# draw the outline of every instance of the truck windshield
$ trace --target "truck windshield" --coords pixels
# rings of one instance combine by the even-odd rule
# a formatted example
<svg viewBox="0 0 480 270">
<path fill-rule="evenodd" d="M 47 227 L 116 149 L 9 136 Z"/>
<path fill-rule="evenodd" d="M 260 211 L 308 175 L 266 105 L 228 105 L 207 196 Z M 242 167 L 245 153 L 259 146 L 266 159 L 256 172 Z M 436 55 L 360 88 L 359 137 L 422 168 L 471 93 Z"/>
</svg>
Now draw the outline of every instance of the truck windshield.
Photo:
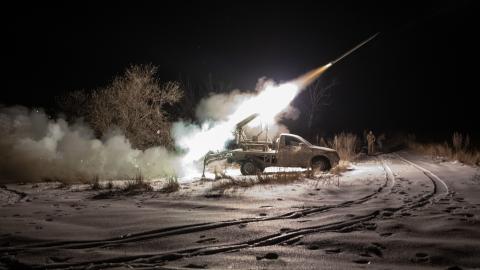
<svg viewBox="0 0 480 270">
<path fill-rule="evenodd" d="M 312 144 L 308 142 L 308 141 L 301 137 L 299 137 L 300 140 L 308 146 L 311 147 L 312 145 Z"/>
<path fill-rule="evenodd" d="M 311 145 L 309 142 L 302 138 L 298 136 L 285 136 L 285 145 L 288 146 L 299 146 L 301 142 L 308 146 L 312 146 Z"/>
</svg>

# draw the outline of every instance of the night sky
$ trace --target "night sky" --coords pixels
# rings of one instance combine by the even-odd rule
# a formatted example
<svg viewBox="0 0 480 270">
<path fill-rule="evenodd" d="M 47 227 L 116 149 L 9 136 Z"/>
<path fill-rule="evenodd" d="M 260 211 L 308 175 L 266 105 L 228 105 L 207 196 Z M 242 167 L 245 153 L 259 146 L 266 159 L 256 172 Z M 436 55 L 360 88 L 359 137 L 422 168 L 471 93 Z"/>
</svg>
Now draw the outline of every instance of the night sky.
<svg viewBox="0 0 480 270">
<path fill-rule="evenodd" d="M 340 131 L 359 131 L 369 127 L 377 131 L 399 131 L 412 132 L 435 139 L 448 137 L 455 129 L 479 136 L 478 66 L 478 11 L 471 1 L 426 1 L 420 4 L 415 1 L 380 2 L 360 1 L 305 1 L 248 3 L 227 1 L 211 2 L 200 1 L 167 3 L 163 1 L 140 5 L 136 1 L 129 4 L 72 4 L 4 7 L 2 17 L 4 52 L 3 75 L 7 82 L 2 88 L 0 103 L 6 105 L 20 104 L 55 109 L 54 97 L 68 91 L 101 87 L 131 64 L 151 63 L 159 67 L 159 75 L 162 80 L 173 80 L 187 77 L 198 83 L 206 82 L 209 77 L 241 89 L 252 89 L 259 78 L 264 76 L 280 81 L 292 79 L 314 68 L 327 63 L 376 32 L 382 32 L 377 38 L 332 68 L 325 74 L 324 80 L 337 80 L 331 105 L 322 109 L 317 118 L 316 128 L 327 134 Z M 303 119 L 291 124 L 291 130 L 302 134 Z M 293 103 L 301 110 L 304 96 L 300 95 Z"/>
</svg>

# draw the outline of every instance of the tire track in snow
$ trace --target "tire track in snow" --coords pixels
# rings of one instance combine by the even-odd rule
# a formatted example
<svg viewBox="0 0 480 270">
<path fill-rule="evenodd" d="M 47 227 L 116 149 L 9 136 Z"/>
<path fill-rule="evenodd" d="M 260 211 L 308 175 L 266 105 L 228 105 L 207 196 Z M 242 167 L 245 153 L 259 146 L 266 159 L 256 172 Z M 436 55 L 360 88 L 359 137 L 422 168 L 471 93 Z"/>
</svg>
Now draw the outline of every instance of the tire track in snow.
<svg viewBox="0 0 480 270">
<path fill-rule="evenodd" d="M 328 224 L 305 227 L 273 234 L 259 238 L 234 244 L 224 245 L 216 245 L 200 247 L 161 253 L 118 257 L 107 259 L 84 262 L 72 263 L 61 263 L 46 265 L 34 265 L 33 268 L 56 269 L 67 268 L 80 269 L 86 266 L 93 266 L 97 269 L 124 266 L 128 263 L 129 266 L 135 265 L 153 267 L 168 261 L 180 259 L 185 257 L 202 256 L 234 251 L 242 249 L 261 246 L 267 246 L 293 242 L 297 241 L 307 234 L 328 232 L 353 230 L 357 227 L 377 219 L 382 219 L 384 212 L 396 212 L 410 205 L 406 204 L 398 208 L 393 208 L 378 210 L 366 215 Z M 394 186 L 395 181 L 395 177 L 389 166 L 383 162 L 387 178 L 385 184 L 390 183 Z M 349 201 L 343 204 L 351 204 Z M 375 196 L 373 194 L 368 196 Z"/>
<path fill-rule="evenodd" d="M 436 183 L 440 183 L 444 190 L 443 192 L 445 196 L 446 195 L 450 193 L 448 186 L 442 179 L 430 171 L 411 161 L 404 158 L 397 153 L 394 154 L 399 158 L 399 159 L 412 166 L 423 172 L 428 178 L 430 178 L 434 185 L 435 193 L 437 193 L 437 190 L 439 185 Z"/>
<path fill-rule="evenodd" d="M 387 181 L 391 182 L 390 187 L 390 191 L 394 187 L 396 183 L 395 179 L 396 179 L 394 174 L 393 173 L 391 169 L 386 162 L 386 160 L 382 157 L 384 156 L 380 156 L 380 161 L 385 172 L 385 177 L 387 180 Z"/>
<path fill-rule="evenodd" d="M 389 212 L 393 213 L 407 208 L 411 209 L 423 206 L 425 198 L 421 198 L 416 202 L 405 204 L 397 208 L 388 208 L 374 211 L 366 215 L 356 217 L 342 221 L 319 225 L 299 228 L 284 232 L 280 232 L 255 239 L 234 244 L 214 245 L 173 251 L 154 254 L 150 254 L 116 257 L 107 259 L 95 260 L 73 263 L 60 263 L 45 265 L 32 265 L 32 269 L 82 269 L 86 267 L 94 267 L 91 269 L 99 269 L 130 266 L 146 267 L 148 268 L 161 266 L 166 262 L 189 257 L 204 256 L 236 251 L 243 249 L 264 246 L 276 245 L 296 241 L 309 234 L 331 232 L 346 232 L 353 230 L 370 222 L 386 218 L 382 213 Z M 388 182 L 395 183 L 395 177 L 389 166 L 385 163 L 385 170 L 388 177 Z"/>
<path fill-rule="evenodd" d="M 271 217 L 263 217 L 247 218 L 215 222 L 200 223 L 181 226 L 177 226 L 166 228 L 136 233 L 127 234 L 122 236 L 111 238 L 96 240 L 62 241 L 54 241 L 4 248 L 0 248 L 0 252 L 25 251 L 40 249 L 44 250 L 49 249 L 77 249 L 101 247 L 141 241 L 198 232 L 237 225 L 257 222 L 272 221 L 286 219 L 295 219 L 308 216 L 313 214 L 322 213 L 339 208 L 344 208 L 358 205 L 366 202 L 370 200 L 375 196 L 383 192 L 386 187 L 393 187 L 395 180 L 390 169 L 390 174 L 386 171 L 385 178 L 385 183 L 373 192 L 356 200 L 346 201 L 338 204 L 312 207 L 293 211 Z"/>
<path fill-rule="evenodd" d="M 235 251 L 242 249 L 249 248 L 282 244 L 294 239 L 298 239 L 308 234 L 317 233 L 341 231 L 369 221 L 381 215 L 381 211 L 377 210 L 369 214 L 342 221 L 326 224 L 295 229 L 285 232 L 277 233 L 251 240 L 241 242 L 234 244 L 206 246 L 197 248 L 193 248 L 173 251 L 155 254 L 144 254 L 129 256 L 124 256 L 98 260 L 93 260 L 74 263 L 60 263 L 36 265 L 29 265 L 33 269 L 83 269 L 87 267 L 90 269 L 98 269 L 125 266 L 125 262 L 129 265 L 136 264 L 141 264 L 148 267 L 160 266 L 161 263 L 180 259 L 186 257 L 203 256 L 216 254 Z"/>
</svg>

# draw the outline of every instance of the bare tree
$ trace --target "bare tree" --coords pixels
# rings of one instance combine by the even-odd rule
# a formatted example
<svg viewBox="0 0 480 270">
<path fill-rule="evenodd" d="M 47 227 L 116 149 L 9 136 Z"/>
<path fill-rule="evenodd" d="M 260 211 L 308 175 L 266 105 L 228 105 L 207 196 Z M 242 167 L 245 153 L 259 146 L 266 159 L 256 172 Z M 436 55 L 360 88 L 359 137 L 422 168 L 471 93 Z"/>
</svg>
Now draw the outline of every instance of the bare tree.
<svg viewBox="0 0 480 270">
<path fill-rule="evenodd" d="M 312 129 L 315 119 L 316 115 L 322 106 L 326 106 L 330 105 L 332 93 L 331 91 L 336 84 L 335 79 L 328 84 L 324 84 L 322 80 L 317 80 L 307 87 L 305 91 L 307 92 L 308 98 L 308 102 L 306 111 L 307 119 L 307 126 L 308 130 L 312 131 Z"/>
<path fill-rule="evenodd" d="M 124 74 L 115 78 L 111 84 L 87 94 L 81 94 L 74 92 L 62 99 L 64 104 L 62 107 L 75 106 L 75 100 L 77 105 L 84 99 L 84 105 L 77 109 L 80 114 L 84 115 L 86 120 L 98 135 L 103 135 L 111 129 L 118 128 L 124 133 L 135 148 L 143 149 L 156 145 L 171 146 L 172 142 L 170 134 L 171 123 L 165 106 L 177 103 L 183 97 L 183 91 L 178 82 L 171 82 L 161 83 L 155 76 L 158 69 L 152 65 L 133 65 L 126 70 Z"/>
</svg>

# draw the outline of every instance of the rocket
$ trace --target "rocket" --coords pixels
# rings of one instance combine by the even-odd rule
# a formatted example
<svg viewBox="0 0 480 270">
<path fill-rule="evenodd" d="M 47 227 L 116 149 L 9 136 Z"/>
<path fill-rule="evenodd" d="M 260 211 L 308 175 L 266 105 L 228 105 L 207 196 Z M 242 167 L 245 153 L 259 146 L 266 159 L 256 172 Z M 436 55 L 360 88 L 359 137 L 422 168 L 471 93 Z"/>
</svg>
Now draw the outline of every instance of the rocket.
<svg viewBox="0 0 480 270">
<path fill-rule="evenodd" d="M 357 50 L 376 37 L 379 33 L 378 31 L 377 33 L 371 36 L 367 39 L 357 45 L 343 54 L 339 57 L 332 61 L 320 67 L 310 71 L 296 79 L 294 82 L 302 89 L 304 88 L 314 81 L 322 74 L 333 65 L 340 61 Z"/>
</svg>

